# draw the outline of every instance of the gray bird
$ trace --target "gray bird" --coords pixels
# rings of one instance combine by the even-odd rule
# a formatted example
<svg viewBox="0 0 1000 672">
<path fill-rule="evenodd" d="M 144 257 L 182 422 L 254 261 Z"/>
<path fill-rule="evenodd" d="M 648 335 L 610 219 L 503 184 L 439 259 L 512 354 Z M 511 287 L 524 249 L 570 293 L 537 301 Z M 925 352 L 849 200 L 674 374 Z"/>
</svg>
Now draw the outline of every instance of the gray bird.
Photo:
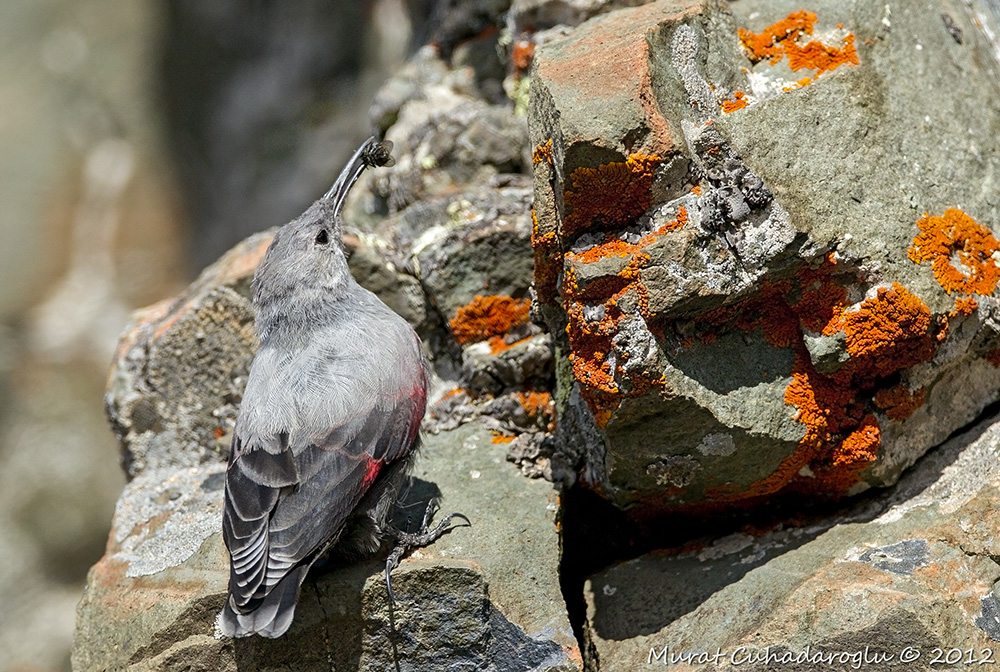
<svg viewBox="0 0 1000 672">
<path fill-rule="evenodd" d="M 348 556 L 377 553 L 386 537 L 398 541 L 386 563 L 386 583 L 392 597 L 388 574 L 408 547 L 426 545 L 447 531 L 448 522 L 462 514 L 452 514 L 433 530 L 427 530 L 430 504 L 420 532 L 410 535 L 388 526 L 399 487 L 413 463 L 419 443 L 419 426 L 425 410 L 427 380 L 418 337 L 407 323 L 351 277 L 343 249 L 341 210 L 348 192 L 366 166 L 390 165 L 389 145 L 370 138 L 356 152 L 329 191 L 298 218 L 279 230 L 254 275 L 253 288 L 259 346 L 249 376 L 236 424 L 226 477 L 223 537 L 230 554 L 229 596 L 220 618 L 221 631 L 230 638 L 256 634 L 273 639 L 289 629 L 302 582 L 311 566 L 329 551 Z"/>
</svg>

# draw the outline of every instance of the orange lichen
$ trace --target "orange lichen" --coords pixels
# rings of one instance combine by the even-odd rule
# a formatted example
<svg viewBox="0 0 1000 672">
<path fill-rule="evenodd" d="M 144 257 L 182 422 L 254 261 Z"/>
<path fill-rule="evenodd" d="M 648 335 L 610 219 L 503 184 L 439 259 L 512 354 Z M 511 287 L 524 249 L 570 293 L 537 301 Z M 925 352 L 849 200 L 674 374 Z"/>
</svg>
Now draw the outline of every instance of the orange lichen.
<svg viewBox="0 0 1000 672">
<path fill-rule="evenodd" d="M 788 319 L 793 315 L 785 303 L 781 302 L 767 308 L 765 312 L 761 314 L 760 324 L 766 341 L 774 347 L 783 348 L 791 347 L 801 340 L 801 331 L 794 319 Z"/>
<path fill-rule="evenodd" d="M 862 420 L 861 424 L 838 444 L 832 452 L 832 464 L 837 467 L 863 468 L 875 460 L 880 442 L 881 430 L 874 415 L 869 414 Z"/>
<path fill-rule="evenodd" d="M 970 296 L 956 297 L 954 309 L 945 314 L 935 316 L 934 326 L 932 330 L 937 342 L 942 343 L 946 340 L 951 328 L 951 321 L 958 317 L 973 314 L 978 308 L 978 301 L 974 298 Z"/>
<path fill-rule="evenodd" d="M 959 209 L 950 208 L 941 216 L 926 215 L 916 223 L 921 232 L 914 239 L 908 253 L 909 258 L 916 263 L 931 261 L 934 276 L 947 293 L 955 291 L 965 294 L 989 295 L 994 291 L 1000 278 L 1000 270 L 994 257 L 1000 246 L 990 230 L 976 221 Z"/>
<path fill-rule="evenodd" d="M 624 257 L 634 253 L 640 249 L 639 244 L 632 244 L 618 238 L 612 238 L 606 242 L 595 246 L 579 253 L 568 252 L 566 256 L 587 263 L 591 263 L 604 258 L 613 257 Z"/>
<path fill-rule="evenodd" d="M 598 428 L 605 428 L 613 413 L 611 409 L 602 408 L 597 410 L 595 413 L 595 423 Z"/>
<path fill-rule="evenodd" d="M 762 331 L 765 340 L 774 347 L 785 348 L 790 347 L 801 340 L 801 334 L 794 314 L 789 307 L 785 297 L 791 286 L 788 281 L 762 283 L 759 293 L 741 305 L 735 321 L 735 326 L 744 331 L 751 331 L 759 327 Z M 719 315 L 725 317 L 725 311 Z"/>
<path fill-rule="evenodd" d="M 770 59 L 771 64 L 776 64 L 785 55 L 784 44 L 789 41 L 795 41 L 803 34 L 812 34 L 817 19 L 816 14 L 804 10 L 794 13 L 764 29 L 761 33 L 754 33 L 742 28 L 738 30 L 740 41 L 749 52 L 751 61 L 755 63 L 765 59 Z"/>
<path fill-rule="evenodd" d="M 879 288 L 877 296 L 862 302 L 858 310 L 845 315 L 846 348 L 851 358 L 838 374 L 840 380 L 859 389 L 868 389 L 875 386 L 877 380 L 932 358 L 936 348 L 930 328 L 932 324 L 929 308 L 924 302 L 897 283 L 890 288 Z"/>
<path fill-rule="evenodd" d="M 749 53 L 750 59 L 754 64 L 768 58 L 770 65 L 778 63 L 782 58 L 787 56 L 790 69 L 796 72 L 803 69 L 816 70 L 813 79 L 844 64 L 859 65 L 854 35 L 849 33 L 839 47 L 825 45 L 817 41 L 811 41 L 804 45 L 800 44 L 801 35 L 812 35 L 817 18 L 813 12 L 799 11 L 789 15 L 784 19 L 766 28 L 760 33 L 754 33 L 745 29 L 739 29 L 738 34 L 743 45 Z M 810 77 L 797 81 L 797 86 L 804 86 L 810 83 Z"/>
<path fill-rule="evenodd" d="M 663 229 L 672 230 L 681 228 L 688 222 L 688 213 L 685 206 L 680 206 L 677 213 L 676 219 L 671 223 L 664 225 Z"/>
<path fill-rule="evenodd" d="M 836 257 L 831 253 L 826 256 L 818 267 L 804 267 L 796 275 L 801 287 L 801 298 L 792 306 L 804 329 L 830 337 L 843 327 L 842 317 L 847 306 L 847 290 L 835 281 L 833 276 L 837 265 Z"/>
<path fill-rule="evenodd" d="M 609 162 L 596 168 L 580 167 L 574 170 L 569 177 L 569 187 L 564 194 L 564 201 L 568 211 L 563 222 L 562 233 L 566 236 L 588 229 L 607 229 L 621 227 L 633 221 L 645 212 L 651 202 L 651 187 L 656 169 L 663 159 L 655 155 L 632 154 L 623 162 Z"/>
<path fill-rule="evenodd" d="M 439 419 L 445 415 L 449 414 L 451 408 L 456 402 L 447 403 L 447 400 L 464 395 L 471 396 L 468 391 L 460 387 L 456 387 L 445 393 L 436 401 L 433 404 L 430 409 L 430 415 L 432 418 Z"/>
<path fill-rule="evenodd" d="M 879 408 L 885 411 L 887 416 L 892 420 L 901 421 L 909 417 L 916 409 L 925 403 L 927 390 L 923 387 L 911 392 L 905 385 L 899 384 L 889 388 L 880 389 L 873 397 L 873 403 Z"/>
<path fill-rule="evenodd" d="M 805 77 L 798 80 L 791 85 L 782 88 L 782 92 L 788 92 L 796 90 L 808 85 L 812 82 L 812 78 L 808 77 Z"/>
<path fill-rule="evenodd" d="M 793 382 L 786 388 L 785 402 L 797 409 L 796 420 L 806 425 L 806 433 L 796 450 L 788 460 L 799 465 L 804 459 L 812 468 L 813 478 L 807 480 L 809 489 L 840 493 L 858 481 L 858 472 L 876 459 L 880 434 L 873 416 L 864 414 L 863 407 L 856 399 L 857 390 L 839 380 L 837 376 L 829 376 L 818 373 L 804 352 L 800 352 L 793 370 Z"/>
<path fill-rule="evenodd" d="M 520 39 L 514 42 L 511 54 L 511 60 L 516 72 L 521 73 L 525 72 L 531 66 L 535 51 L 535 43 L 529 39 Z"/>
<path fill-rule="evenodd" d="M 504 336 L 497 335 L 490 337 L 487 341 L 491 354 L 498 354 L 519 344 L 530 340 L 530 336 L 509 342 L 507 340 Z"/>
<path fill-rule="evenodd" d="M 847 350 L 852 357 L 881 354 L 904 343 L 911 343 L 926 338 L 931 322 L 930 310 L 925 303 L 898 283 L 893 283 L 892 288 L 878 288 L 876 296 L 862 302 L 858 310 L 849 313 L 843 318 Z"/>
<path fill-rule="evenodd" d="M 527 322 L 530 305 L 530 299 L 516 299 L 505 296 L 477 296 L 469 304 L 458 309 L 456 315 L 449 323 L 453 334 L 459 343 L 464 344 L 483 340 L 506 333 L 513 327 Z"/>
<path fill-rule="evenodd" d="M 675 219 L 664 224 L 655 231 L 645 236 L 633 244 L 613 236 L 608 236 L 605 242 L 594 246 L 582 252 L 567 252 L 567 257 L 587 263 L 591 263 L 609 257 L 624 257 L 635 253 L 654 242 L 667 231 L 675 230 L 683 227 L 688 220 L 688 214 L 685 206 L 680 206 Z"/>
<path fill-rule="evenodd" d="M 830 255 L 818 266 L 804 268 L 789 279 L 763 283 L 757 295 L 737 305 L 714 310 L 697 319 L 699 324 L 722 328 L 727 324 L 743 330 L 761 329 L 766 340 L 776 347 L 792 347 L 796 352 L 791 381 L 785 391 L 784 402 L 796 409 L 795 419 L 807 428 L 797 448 L 770 474 L 739 491 L 721 486 L 706 494 L 715 503 L 739 501 L 768 495 L 777 491 L 801 489 L 808 492 L 843 493 L 860 480 L 860 472 L 877 459 L 881 431 L 873 411 L 877 406 L 892 419 L 903 419 L 925 401 L 926 391 L 879 390 L 872 400 L 870 391 L 878 389 L 881 382 L 910 366 L 932 358 L 935 348 L 931 331 L 932 319 L 927 305 L 900 285 L 884 288 L 850 312 L 846 311 L 847 291 L 838 281 L 836 257 Z M 813 363 L 803 337 L 804 329 L 830 336 L 843 332 L 849 357 L 832 372 L 820 373 Z"/>
<path fill-rule="evenodd" d="M 530 417 L 535 417 L 539 415 L 547 415 L 554 412 L 554 407 L 552 398 L 550 393 L 546 392 L 542 392 L 528 391 L 530 392 L 517 393 L 515 395 Z"/>
<path fill-rule="evenodd" d="M 830 337 L 843 327 L 843 317 L 846 306 L 847 292 L 845 288 L 836 283 L 831 279 L 827 278 L 804 290 L 801 298 L 793 307 L 800 319 L 803 327 L 811 331 Z"/>
<path fill-rule="evenodd" d="M 936 316 L 935 325 L 935 339 L 938 343 L 942 343 L 946 340 L 950 330 L 950 315 L 947 314 Z"/>
<path fill-rule="evenodd" d="M 547 392 L 540 392 L 530 391 L 528 392 L 516 393 L 516 397 L 530 418 L 534 419 L 545 426 L 548 431 L 555 431 L 555 406 L 551 394 Z"/>
<path fill-rule="evenodd" d="M 858 65 L 859 61 L 855 45 L 855 38 L 854 34 L 848 34 L 840 48 L 827 46 L 815 40 L 801 47 L 792 42 L 788 49 L 789 67 L 796 72 L 802 69 L 811 69 L 816 71 L 813 79 L 826 72 L 845 64 Z"/>
<path fill-rule="evenodd" d="M 957 297 L 955 303 L 955 309 L 948 314 L 954 317 L 961 315 L 970 315 L 976 312 L 978 308 L 978 303 L 976 299 L 972 297 Z"/>
<path fill-rule="evenodd" d="M 617 322 L 621 317 L 620 311 L 615 307 L 609 309 L 605 303 L 605 314 L 600 320 L 592 321 L 587 320 L 584 314 L 584 305 L 573 301 L 567 308 L 568 323 L 566 327 L 572 350 L 569 356 L 575 379 L 580 383 L 584 397 L 591 401 L 594 409 L 603 405 L 598 401 L 602 398 L 617 397 L 620 391 L 607 357 L 612 347 L 611 339 L 617 332 Z"/>
<path fill-rule="evenodd" d="M 735 91 L 733 95 L 734 99 L 723 101 L 721 108 L 723 112 L 728 114 L 737 110 L 742 109 L 749 105 L 749 99 L 743 91 Z"/>
<path fill-rule="evenodd" d="M 539 300 L 544 303 L 548 303 L 555 299 L 557 292 L 558 280 L 562 270 L 562 256 L 556 232 L 541 233 L 537 218 L 533 209 L 532 211 L 533 228 L 531 239 L 534 257 L 533 276 L 535 290 Z"/>
<path fill-rule="evenodd" d="M 619 300 L 629 293 L 637 304 L 639 314 L 649 318 L 647 289 L 639 282 L 640 271 L 649 260 L 648 254 L 637 253 L 618 275 L 600 279 L 585 288 L 579 288 L 573 269 L 567 271 L 563 280 L 564 306 L 568 319 L 566 329 L 571 348 L 569 358 L 575 379 L 580 383 L 581 395 L 598 418 L 604 417 L 602 413 L 617 408 L 623 397 L 641 395 L 657 382 L 636 373 L 628 377 L 628 391 L 623 391 L 617 382 L 614 358 L 608 358 L 614 347 L 612 340 L 618 329 L 618 323 L 628 315 L 619 307 Z M 589 303 L 589 309 L 584 307 L 584 302 Z"/>
<path fill-rule="evenodd" d="M 510 443 L 517 437 L 510 435 L 497 434 L 492 437 L 491 443 L 496 444 Z"/>
<path fill-rule="evenodd" d="M 547 142 L 536 145 L 532 153 L 532 158 L 533 164 L 537 164 L 545 162 L 552 166 L 552 139 L 550 138 Z"/>
<path fill-rule="evenodd" d="M 817 446 L 830 442 L 832 437 L 849 428 L 847 409 L 854 399 L 855 391 L 847 386 L 840 385 L 830 377 L 817 372 L 808 357 L 800 353 L 793 368 L 793 379 L 786 389 L 784 397 L 785 403 L 797 409 L 795 419 L 806 426 L 807 432 L 802 442 Z"/>
<path fill-rule="evenodd" d="M 823 465 L 831 462 L 830 455 L 841 442 L 837 437 L 857 429 L 858 421 L 853 419 L 853 391 L 835 383 L 815 370 L 803 348 L 799 346 L 793 370 L 793 377 L 785 392 L 785 403 L 797 409 L 795 419 L 806 426 L 806 433 L 794 451 L 784 459 L 772 473 L 752 484 L 746 490 L 736 491 L 722 487 L 712 489 L 706 496 L 715 502 L 741 501 L 772 494 L 789 486 L 805 467 L 811 466 L 827 472 L 814 488 L 843 491 L 842 483 L 851 481 L 860 466 L 855 464 L 846 469 L 831 468 L 823 469 Z"/>
<path fill-rule="evenodd" d="M 864 412 L 865 404 L 858 394 L 875 386 L 878 381 L 932 357 L 935 349 L 930 335 L 931 315 L 925 303 L 896 282 L 891 288 L 879 288 L 876 296 L 862 302 L 857 310 L 843 314 L 843 318 L 832 323 L 845 333 L 846 348 L 850 357 L 838 370 L 828 375 L 817 373 L 805 353 L 800 353 L 795 379 L 786 391 L 785 401 L 799 409 L 796 418 L 808 427 L 799 451 L 813 455 L 814 486 L 841 492 L 857 481 L 859 471 L 876 459 L 881 431 L 873 414 Z M 883 392 L 875 404 L 887 409 L 891 418 L 901 420 L 924 401 L 921 392 L 906 400 L 898 393 Z"/>
</svg>

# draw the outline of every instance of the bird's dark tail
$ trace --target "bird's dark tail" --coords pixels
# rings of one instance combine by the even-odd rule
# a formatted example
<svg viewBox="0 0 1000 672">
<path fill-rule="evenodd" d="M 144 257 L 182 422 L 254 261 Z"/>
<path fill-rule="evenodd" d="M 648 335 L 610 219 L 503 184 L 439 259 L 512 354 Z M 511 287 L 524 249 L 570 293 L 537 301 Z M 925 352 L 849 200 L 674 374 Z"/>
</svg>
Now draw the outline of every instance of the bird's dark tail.
<svg viewBox="0 0 1000 672">
<path fill-rule="evenodd" d="M 292 622 L 299 591 L 310 566 L 303 564 L 291 570 L 263 599 L 256 608 L 244 614 L 235 606 L 231 594 L 221 614 L 220 625 L 222 633 L 228 637 L 241 637 L 257 634 L 269 638 L 277 638 L 285 633 Z"/>
</svg>

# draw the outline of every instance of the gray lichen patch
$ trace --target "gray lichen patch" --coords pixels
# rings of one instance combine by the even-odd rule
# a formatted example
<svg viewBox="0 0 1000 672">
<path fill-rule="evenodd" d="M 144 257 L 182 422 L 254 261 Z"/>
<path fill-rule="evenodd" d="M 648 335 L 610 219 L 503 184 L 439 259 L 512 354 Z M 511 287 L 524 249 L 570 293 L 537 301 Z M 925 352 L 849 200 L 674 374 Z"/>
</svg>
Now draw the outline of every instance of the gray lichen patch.
<svg viewBox="0 0 1000 672">
<path fill-rule="evenodd" d="M 1000 641 L 1000 601 L 995 593 L 991 592 L 981 599 L 981 614 L 975 619 L 975 624 L 988 635 L 991 640 L 996 641 Z"/>
<path fill-rule="evenodd" d="M 210 463 L 201 468 L 165 469 L 147 469 L 127 484 L 116 506 L 112 537 L 115 549 L 110 558 L 127 564 L 125 575 L 130 578 L 151 575 L 182 564 L 198 551 L 207 539 L 220 531 L 225 470 L 225 463 Z"/>
<path fill-rule="evenodd" d="M 928 565 L 930 561 L 930 557 L 927 540 L 922 539 L 907 539 L 897 543 L 873 549 L 869 549 L 860 555 L 859 561 L 867 563 L 878 569 L 896 574 L 907 575 L 912 574 L 916 568 Z"/>
</svg>

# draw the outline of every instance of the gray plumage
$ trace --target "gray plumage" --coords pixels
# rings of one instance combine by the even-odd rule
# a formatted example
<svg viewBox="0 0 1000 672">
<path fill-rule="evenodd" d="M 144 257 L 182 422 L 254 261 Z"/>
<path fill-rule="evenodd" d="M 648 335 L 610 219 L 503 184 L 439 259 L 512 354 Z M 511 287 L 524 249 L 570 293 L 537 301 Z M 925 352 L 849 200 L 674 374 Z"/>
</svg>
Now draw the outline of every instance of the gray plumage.
<svg viewBox="0 0 1000 672">
<path fill-rule="evenodd" d="M 225 636 L 257 635 L 279 637 L 291 624 L 300 587 L 311 565 L 330 549 L 343 553 L 372 553 L 380 548 L 399 485 L 411 465 L 419 442 L 418 429 L 425 410 L 426 376 L 418 338 L 410 326 L 351 277 L 343 250 L 340 211 L 348 191 L 365 167 L 390 162 L 386 147 L 370 139 L 356 153 L 328 193 L 277 233 L 254 277 L 253 290 L 260 347 L 251 368 L 235 428 L 226 481 L 223 536 L 231 557 L 229 596 L 219 622 Z"/>
</svg>

